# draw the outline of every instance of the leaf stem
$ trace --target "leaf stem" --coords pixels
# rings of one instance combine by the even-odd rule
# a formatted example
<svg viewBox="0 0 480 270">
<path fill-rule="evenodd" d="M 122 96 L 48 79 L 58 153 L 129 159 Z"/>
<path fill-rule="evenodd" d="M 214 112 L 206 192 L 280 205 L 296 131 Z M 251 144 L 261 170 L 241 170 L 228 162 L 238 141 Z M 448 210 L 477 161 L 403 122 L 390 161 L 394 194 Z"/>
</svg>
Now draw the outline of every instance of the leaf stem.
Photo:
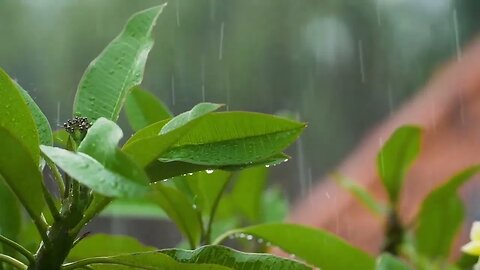
<svg viewBox="0 0 480 270">
<path fill-rule="evenodd" d="M 54 221 L 60 220 L 60 218 L 61 218 L 58 210 L 55 204 L 54 200 L 51 195 L 48 191 L 44 183 L 42 181 L 42 187 L 45 200 L 50 212 L 51 212 Z"/>
<path fill-rule="evenodd" d="M 25 257 L 31 263 L 32 263 L 36 260 L 35 259 L 32 253 L 31 253 L 25 248 L 19 244 L 8 238 L 2 235 L 0 235 L 0 242 L 1 242 L 9 246 L 17 251 Z"/>
<path fill-rule="evenodd" d="M 27 266 L 21 262 L 14 258 L 4 254 L 0 254 L 0 262 L 4 262 L 11 265 L 12 266 L 17 269 L 24 270 L 28 269 L 27 268 Z"/>
<path fill-rule="evenodd" d="M 58 168 L 47 156 L 42 153 L 42 156 L 46 162 L 51 172 L 52 172 L 53 178 L 59 190 L 60 196 L 64 196 L 65 192 L 65 186 L 63 178 Z"/>
</svg>

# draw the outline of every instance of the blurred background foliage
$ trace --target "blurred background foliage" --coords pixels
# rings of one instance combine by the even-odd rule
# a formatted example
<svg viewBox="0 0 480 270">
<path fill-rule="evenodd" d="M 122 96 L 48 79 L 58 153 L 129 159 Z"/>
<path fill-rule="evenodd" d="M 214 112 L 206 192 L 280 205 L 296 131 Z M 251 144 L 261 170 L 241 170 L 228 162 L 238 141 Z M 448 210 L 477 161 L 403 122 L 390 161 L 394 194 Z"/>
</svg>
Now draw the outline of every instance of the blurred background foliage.
<svg viewBox="0 0 480 270">
<path fill-rule="evenodd" d="M 168 104 L 174 113 L 179 113 L 204 100 L 226 104 L 228 110 L 249 110 L 270 113 L 286 111 L 309 123 L 309 127 L 296 147 L 289 152 L 295 157 L 291 162 L 274 170 L 271 178 L 283 182 L 290 198 L 305 195 L 314 178 L 329 172 L 355 145 L 366 131 L 392 112 L 404 101 L 423 85 L 444 60 L 461 56 L 461 48 L 474 37 L 479 28 L 480 2 L 476 0 L 225 0 L 171 0 L 158 22 L 155 32 L 156 43 L 148 61 L 143 87 L 153 92 Z M 164 2 L 148 0 L 0 0 L 0 65 L 26 89 L 30 92 L 50 120 L 52 127 L 58 128 L 71 114 L 71 107 L 77 85 L 85 68 L 119 32 L 127 19 L 134 12 Z M 126 135 L 130 133 L 124 120 L 120 120 Z"/>
</svg>

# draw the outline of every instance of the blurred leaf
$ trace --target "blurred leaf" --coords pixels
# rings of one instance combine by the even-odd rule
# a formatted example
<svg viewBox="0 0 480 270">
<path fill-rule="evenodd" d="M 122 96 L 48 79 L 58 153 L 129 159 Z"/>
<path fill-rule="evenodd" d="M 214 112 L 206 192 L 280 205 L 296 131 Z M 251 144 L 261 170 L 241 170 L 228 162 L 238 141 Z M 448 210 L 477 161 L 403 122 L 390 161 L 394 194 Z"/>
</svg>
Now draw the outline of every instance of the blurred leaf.
<svg viewBox="0 0 480 270">
<path fill-rule="evenodd" d="M 136 160 L 138 164 L 144 167 L 155 160 L 166 151 L 191 129 L 193 127 L 199 123 L 205 116 L 221 107 L 219 104 L 207 103 L 202 103 L 195 106 L 189 111 L 183 113 L 175 117 L 163 125 L 164 121 L 161 121 L 162 125 L 162 129 L 153 135 L 147 136 L 151 134 L 151 130 L 155 130 L 158 125 L 154 124 L 145 128 L 148 132 L 141 130 L 130 139 L 127 142 L 122 149 L 126 153 Z"/>
<path fill-rule="evenodd" d="M 22 223 L 21 209 L 16 197 L 14 195 L 6 185 L 0 175 L 0 217 L 4 217 L 0 219 L 0 235 L 2 235 L 13 240 L 16 239 L 17 235 L 19 234 Z"/>
<path fill-rule="evenodd" d="M 64 129 L 60 129 L 53 132 L 53 139 L 55 144 L 64 148 L 66 148 L 67 143 L 69 135 Z"/>
<path fill-rule="evenodd" d="M 196 164 L 218 166 L 241 165 L 266 159 L 274 155 L 279 153 L 292 143 L 300 134 L 305 126 L 303 123 L 293 121 L 269 115 L 256 113 L 242 112 L 223 112 L 221 113 L 213 113 L 205 117 L 200 123 L 196 125 L 170 147 L 166 152 L 162 153 L 160 157 L 161 161 L 182 161 Z M 169 128 L 169 124 L 166 124 L 162 129 L 161 133 Z"/>
<path fill-rule="evenodd" d="M 186 263 L 179 263 L 169 256 L 156 251 L 152 252 L 148 252 L 136 253 L 125 255 L 102 257 L 95 257 L 79 261 L 76 265 L 73 263 L 64 267 L 65 270 L 78 269 L 80 265 L 83 266 L 88 265 L 89 269 L 100 270 L 119 270 L 142 269 L 152 269 L 169 270 L 232 270 L 232 268 L 225 267 L 218 265 L 204 263 L 200 264 Z"/>
<path fill-rule="evenodd" d="M 206 172 L 199 172 L 185 177 L 189 185 L 196 205 L 200 210 L 204 216 L 210 217 L 213 209 L 218 202 L 222 193 L 226 187 L 231 177 L 231 173 L 217 170 L 218 171 Z"/>
<path fill-rule="evenodd" d="M 459 268 L 457 269 L 466 270 L 471 270 L 476 263 L 478 262 L 479 258 L 476 256 L 471 255 L 463 253 L 458 259 L 455 265 Z"/>
<path fill-rule="evenodd" d="M 420 128 L 412 126 L 404 126 L 397 129 L 384 145 L 377 157 L 377 165 L 379 173 L 385 187 L 386 187 L 391 203 L 395 204 L 398 200 L 399 195 L 405 174 L 419 153 L 420 147 L 420 140 L 421 132 Z"/>
<path fill-rule="evenodd" d="M 343 270 L 347 269 L 356 270 L 371 270 L 375 268 L 375 260 L 368 254 L 350 245 L 343 240 L 328 232 L 299 225 L 291 224 L 263 224 L 229 231 L 216 240 L 216 244 L 231 235 L 242 234 L 251 235 L 255 238 L 261 239 L 274 245 L 289 253 L 294 254 L 295 256 L 304 260 L 308 263 L 325 270 Z"/>
<path fill-rule="evenodd" d="M 130 89 L 140 84 L 143 78 L 144 69 L 149 52 L 153 46 L 153 41 L 151 37 L 151 33 L 158 17 L 165 5 L 160 5 L 134 14 L 129 20 L 123 30 L 104 50 L 96 59 L 91 62 L 81 80 L 76 94 L 73 114 L 88 117 L 91 122 L 101 117 L 105 117 L 111 120 L 116 121 Z"/>
<path fill-rule="evenodd" d="M 28 250 L 34 254 L 37 250 L 41 242 L 41 238 L 39 233 L 38 232 L 34 223 L 30 220 L 26 222 L 25 222 L 22 227 L 17 239 L 19 244 L 20 244 Z"/>
<path fill-rule="evenodd" d="M 144 252 L 156 250 L 157 248 L 145 246 L 136 239 L 126 236 L 115 235 L 99 234 L 94 234 L 96 235 L 87 236 L 78 243 L 70 252 L 68 256 L 68 260 L 78 260 L 92 257 L 109 256 L 121 255 L 136 252 Z"/>
<path fill-rule="evenodd" d="M 472 176 L 480 171 L 480 166 L 473 166 L 456 175 L 447 182 L 431 192 L 423 202 L 417 220 L 418 226 L 415 233 L 418 252 L 432 259 L 439 258 L 444 258 L 448 256 L 450 251 L 453 239 L 460 228 L 464 217 L 464 208 L 463 203 L 458 194 L 458 188 L 472 177 Z"/>
<path fill-rule="evenodd" d="M 140 197 L 144 195 L 148 192 L 148 185 L 132 179 L 115 171 L 110 170 L 90 156 L 81 152 L 75 153 L 60 148 L 45 146 L 41 145 L 42 152 L 58 166 L 69 175 L 76 180 L 92 189 L 94 191 L 106 196 L 113 197 Z M 126 168 L 130 168 L 131 163 L 123 163 L 120 159 L 116 165 Z"/>
<path fill-rule="evenodd" d="M 182 233 L 188 240 L 191 247 L 196 247 L 200 242 L 202 231 L 202 226 L 200 214 L 192 204 L 187 196 L 174 188 L 163 185 L 164 184 L 160 182 L 152 185 L 153 192 L 147 197 L 153 202 L 159 205 L 167 214 L 177 226 Z"/>
<path fill-rule="evenodd" d="M 0 147 L 1 151 L 0 158 L 0 178 L 6 183 L 29 213 L 32 217 L 38 220 L 45 204 L 42 190 L 42 176 L 38 168 L 38 162 L 34 160 L 31 154 L 23 144 L 10 131 L 0 126 Z"/>
<path fill-rule="evenodd" d="M 155 204 L 150 201 L 143 199 L 135 199 L 131 200 L 123 199 L 115 199 L 101 212 L 101 216 L 121 217 L 134 218 L 146 218 L 161 219 L 163 220 L 168 218 L 165 212 Z"/>
<path fill-rule="evenodd" d="M 30 110 L 32 117 L 35 122 L 38 134 L 40 144 L 52 146 L 53 144 L 53 140 L 52 131 L 48 120 L 41 110 L 35 102 L 28 93 L 28 92 L 23 89 L 19 84 L 15 83 L 14 84 L 23 97 Z"/>
<path fill-rule="evenodd" d="M 162 101 L 155 97 L 153 94 L 138 87 L 134 87 L 128 96 L 125 105 L 125 110 L 128 121 L 133 130 L 137 131 L 150 125 L 162 120 L 171 118 L 173 115 Z"/>
<path fill-rule="evenodd" d="M 386 214 L 386 206 L 376 200 L 366 189 L 359 185 L 355 182 L 339 174 L 334 174 L 333 177 L 336 182 L 344 189 L 348 191 L 353 195 L 361 202 L 370 210 L 374 213 L 380 216 Z"/>
<path fill-rule="evenodd" d="M 39 164 L 40 159 L 39 144 L 39 139 L 36 125 L 29 108 L 21 92 L 15 85 L 12 79 L 0 67 L 0 101 L 5 105 L 0 106 L 0 126 L 7 130 L 11 135 L 13 137 L 20 141 L 32 158 L 35 163 Z M 6 155 L 3 152 L 2 155 Z"/>
<path fill-rule="evenodd" d="M 261 223 L 270 223 L 281 222 L 285 220 L 289 212 L 289 204 L 286 197 L 281 188 L 277 187 L 271 187 L 263 192 L 261 199 Z"/>
<path fill-rule="evenodd" d="M 376 270 L 411 270 L 411 268 L 406 265 L 401 261 L 393 256 L 387 253 L 383 254 L 378 258 L 377 263 Z"/>
<path fill-rule="evenodd" d="M 254 222 L 258 222 L 262 211 L 261 206 L 263 191 L 267 182 L 268 169 L 264 166 L 257 166 L 241 171 L 238 175 L 234 182 L 231 193 L 231 197 L 236 208 L 246 219 L 252 223 Z"/>
<path fill-rule="evenodd" d="M 184 263 L 204 264 L 205 263 L 225 266 L 232 269 L 253 270 L 268 270 L 272 269 L 279 270 L 306 270 L 313 269 L 299 262 L 267 254 L 249 253 L 240 252 L 224 246 L 205 246 L 194 250 L 170 249 L 162 250 L 161 252 L 171 257 L 179 262 Z"/>
</svg>

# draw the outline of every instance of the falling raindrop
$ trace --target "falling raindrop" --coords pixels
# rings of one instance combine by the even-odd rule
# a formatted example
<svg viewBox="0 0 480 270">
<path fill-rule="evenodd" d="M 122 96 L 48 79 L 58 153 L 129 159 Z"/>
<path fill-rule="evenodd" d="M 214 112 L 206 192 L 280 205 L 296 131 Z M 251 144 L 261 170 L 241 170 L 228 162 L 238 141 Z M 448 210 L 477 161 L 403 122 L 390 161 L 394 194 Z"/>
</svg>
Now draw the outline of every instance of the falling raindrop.
<svg viewBox="0 0 480 270">
<path fill-rule="evenodd" d="M 364 60 L 363 48 L 363 44 L 362 40 L 359 40 L 358 42 L 358 46 L 359 62 L 360 66 L 361 80 L 362 83 L 365 83 L 365 77 Z"/>
<path fill-rule="evenodd" d="M 225 24 L 223 21 L 220 26 L 220 32 L 219 49 L 219 60 L 222 60 L 223 58 L 223 48 L 224 32 L 224 28 Z"/>
<path fill-rule="evenodd" d="M 56 118 L 56 126 L 59 127 L 61 126 L 60 119 L 60 104 L 62 103 L 58 102 L 57 103 Z"/>
<path fill-rule="evenodd" d="M 172 104 L 174 107 L 175 103 L 175 77 L 173 73 L 171 76 L 171 96 Z"/>
<path fill-rule="evenodd" d="M 176 6 L 175 4 L 176 12 L 176 19 L 177 27 L 180 27 L 180 11 L 179 0 L 176 0 Z"/>
<path fill-rule="evenodd" d="M 202 56 L 201 69 L 201 73 L 202 87 L 201 85 L 202 93 L 202 100 L 204 103 L 206 99 L 205 88 L 205 56 Z"/>
<path fill-rule="evenodd" d="M 457 56 L 457 60 L 460 61 L 462 57 L 462 53 L 460 43 L 460 39 L 458 23 L 458 18 L 457 11 L 455 8 L 453 11 L 452 17 L 454 30 L 455 38 L 456 52 Z"/>
</svg>

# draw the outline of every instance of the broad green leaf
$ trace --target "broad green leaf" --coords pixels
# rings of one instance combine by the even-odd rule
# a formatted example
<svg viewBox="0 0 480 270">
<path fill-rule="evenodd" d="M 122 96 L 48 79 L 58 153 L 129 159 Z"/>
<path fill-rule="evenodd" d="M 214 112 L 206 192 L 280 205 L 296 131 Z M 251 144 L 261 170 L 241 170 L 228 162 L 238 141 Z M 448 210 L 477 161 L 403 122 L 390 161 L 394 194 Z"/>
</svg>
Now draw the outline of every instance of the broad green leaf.
<svg viewBox="0 0 480 270">
<path fill-rule="evenodd" d="M 401 261 L 393 256 L 387 253 L 382 255 L 377 259 L 377 261 L 376 270 L 411 270 L 411 268 Z"/>
<path fill-rule="evenodd" d="M 1 151 L 0 158 L 0 176 L 13 192 L 32 217 L 38 219 L 45 204 L 42 190 L 42 176 L 39 170 L 37 161 L 33 159 L 30 151 L 23 145 L 21 141 L 16 138 L 10 131 L 0 126 L 0 147 Z"/>
<path fill-rule="evenodd" d="M 145 168 L 146 171 L 149 176 L 151 182 L 156 182 L 161 180 L 166 179 L 185 174 L 208 170 L 216 170 L 235 171 L 240 170 L 254 166 L 274 166 L 282 163 L 288 160 L 290 157 L 282 153 L 281 153 L 260 161 L 237 165 L 224 166 L 202 165 L 179 161 L 162 162 L 158 160 L 151 163 Z"/>
<path fill-rule="evenodd" d="M 391 202 L 395 204 L 398 200 L 405 174 L 419 153 L 421 132 L 420 128 L 413 126 L 404 126 L 397 129 L 387 141 L 380 151 L 377 157 L 377 165 L 379 174 L 388 193 Z"/>
<path fill-rule="evenodd" d="M 35 225 L 32 221 L 28 221 L 23 224 L 23 225 L 17 239 L 19 244 L 21 245 L 31 252 L 34 253 L 37 251 L 39 246 L 41 242 L 41 237 Z"/>
<path fill-rule="evenodd" d="M 70 252 L 68 256 L 68 260 L 78 260 L 92 257 L 109 256 L 113 256 L 137 252 L 145 252 L 154 250 L 157 248 L 145 246 L 136 239 L 126 236 L 114 235 L 100 234 L 96 234 L 91 236 L 88 236 L 80 241 Z"/>
<path fill-rule="evenodd" d="M 261 204 L 263 192 L 267 181 L 268 169 L 264 166 L 259 166 L 241 171 L 235 180 L 230 195 L 237 210 L 250 222 L 254 222 L 258 221 L 262 212 Z"/>
<path fill-rule="evenodd" d="M 202 226 L 200 214 L 192 204 L 189 198 L 181 192 L 171 187 L 166 186 L 161 182 L 152 185 L 153 192 L 148 197 L 148 199 L 157 204 L 163 209 L 176 225 L 189 242 L 191 247 L 196 247 L 200 242 Z"/>
<path fill-rule="evenodd" d="M 22 221 L 21 214 L 21 209 L 16 197 L 10 190 L 3 181 L 0 174 L 0 217 L 4 217 L 0 219 L 0 235 L 6 236 L 6 237 L 11 239 L 15 239 L 19 233 L 21 226 Z"/>
<path fill-rule="evenodd" d="M 157 122 L 162 120 L 171 118 L 173 115 L 162 101 L 155 97 L 153 94 L 138 87 L 134 87 L 128 96 L 125 105 L 125 112 L 129 123 L 133 130 L 137 131 Z"/>
<path fill-rule="evenodd" d="M 27 91 L 22 88 L 18 83 L 14 83 L 18 90 L 22 95 L 24 99 L 30 110 L 32 116 L 35 122 L 39 138 L 40 144 L 47 145 L 53 145 L 53 137 L 51 128 L 47 118 L 46 117 L 38 106 L 28 93 Z"/>
<path fill-rule="evenodd" d="M 89 269 L 102 270 L 129 270 L 133 269 L 158 270 L 232 270 L 234 269 L 218 265 L 208 264 L 181 263 L 167 255 L 156 251 L 153 252 L 144 252 L 125 255 L 101 257 L 95 257 L 82 260 L 68 264 L 62 268 L 66 270 L 77 269 L 81 266 L 89 266 Z"/>
<path fill-rule="evenodd" d="M 16 86 L 11 78 L 0 67 L 0 99 L 2 104 L 5 104 L 0 107 L 0 127 L 2 127 L 9 131 L 13 137 L 17 138 L 25 147 L 28 152 L 36 163 L 39 164 L 40 159 L 39 144 L 39 139 L 36 125 L 29 108 L 21 92 Z"/>
<path fill-rule="evenodd" d="M 460 228 L 464 217 L 464 208 L 463 203 L 458 194 L 458 188 L 464 183 L 469 180 L 472 176 L 480 171 L 480 166 L 473 166 L 456 175 L 447 182 L 431 192 L 423 202 L 419 214 L 417 218 L 418 226 L 415 232 L 418 252 L 429 258 L 444 258 L 449 254 L 454 237 Z"/>
<path fill-rule="evenodd" d="M 81 80 L 76 94 L 74 106 L 74 114 L 88 117 L 90 121 L 103 117 L 116 121 L 130 89 L 140 84 L 143 78 L 144 69 L 149 52 L 153 46 L 153 40 L 151 36 L 152 30 L 160 13 L 161 13 L 165 5 L 161 5 L 136 13 L 130 18 L 122 32 L 112 41 L 96 59 L 91 62 Z"/>
<path fill-rule="evenodd" d="M 142 139 L 137 139 L 135 135 L 126 143 L 122 149 L 142 166 L 144 167 L 158 158 L 162 154 L 165 152 L 187 132 L 196 125 L 207 115 L 221 107 L 222 105 L 210 103 L 202 103 L 195 106 L 189 111 L 181 114 L 175 117 L 163 125 L 161 129 L 155 135 L 149 136 L 144 136 L 147 134 L 151 134 L 151 131 L 156 129 L 158 125 L 154 124 L 146 128 L 149 132 L 140 131 Z"/>
<path fill-rule="evenodd" d="M 102 216 L 120 217 L 135 218 L 144 218 L 159 219 L 164 220 L 168 218 L 165 212 L 155 204 L 147 200 L 143 199 L 135 199 L 131 200 L 123 199 L 116 199 L 111 202 L 100 214 Z"/>
<path fill-rule="evenodd" d="M 134 197 L 140 197 L 144 195 L 148 192 L 148 185 L 131 179 L 117 172 L 110 170 L 93 158 L 84 153 L 79 152 L 77 153 L 71 152 L 60 148 L 45 146 L 40 147 L 43 153 L 65 172 L 73 178 L 96 192 L 109 197 L 123 197 L 127 198 Z M 131 162 L 124 164 L 125 168 L 129 168 Z"/>
<path fill-rule="evenodd" d="M 333 175 L 335 181 L 344 189 L 348 191 L 353 195 L 370 210 L 374 213 L 378 215 L 382 215 L 386 214 L 386 206 L 381 203 L 374 198 L 367 190 L 355 182 L 343 176 L 338 174 Z"/>
<path fill-rule="evenodd" d="M 196 164 L 217 166 L 240 165 L 263 160 L 279 153 L 292 143 L 300 134 L 304 128 L 305 124 L 269 115 L 256 113 L 242 112 L 224 112 L 220 113 L 213 113 L 204 117 L 200 123 L 196 125 L 177 141 L 165 152 L 160 155 L 161 161 L 182 161 Z M 164 130 L 168 130 L 169 124 L 166 124 L 162 129 L 161 134 Z"/>
<path fill-rule="evenodd" d="M 254 238 L 260 239 L 280 248 L 289 253 L 293 254 L 297 257 L 323 270 L 342 270 L 346 269 L 357 270 L 373 270 L 375 267 L 375 260 L 371 256 L 352 246 L 343 240 L 332 234 L 324 231 L 294 224 L 265 224 L 233 230 L 226 233 L 217 239 L 216 244 L 231 235 L 250 235 Z"/>
<path fill-rule="evenodd" d="M 19 204 L 13 193 L 9 189 L 3 182 L 0 174 L 0 218 L 0 235 L 8 238 L 12 240 L 16 241 L 21 228 L 22 222 L 21 209 Z M 9 255 L 13 255 L 13 253 L 8 245 L 5 245 L 0 242 L 0 253 Z"/>
<path fill-rule="evenodd" d="M 240 252 L 224 246 L 205 246 L 194 250 L 170 249 L 160 251 L 163 253 L 182 263 L 207 264 L 222 265 L 232 269 L 253 270 L 269 270 L 273 269 L 278 270 L 306 270 L 313 269 L 299 262 L 267 254 L 249 253 Z"/>
</svg>

